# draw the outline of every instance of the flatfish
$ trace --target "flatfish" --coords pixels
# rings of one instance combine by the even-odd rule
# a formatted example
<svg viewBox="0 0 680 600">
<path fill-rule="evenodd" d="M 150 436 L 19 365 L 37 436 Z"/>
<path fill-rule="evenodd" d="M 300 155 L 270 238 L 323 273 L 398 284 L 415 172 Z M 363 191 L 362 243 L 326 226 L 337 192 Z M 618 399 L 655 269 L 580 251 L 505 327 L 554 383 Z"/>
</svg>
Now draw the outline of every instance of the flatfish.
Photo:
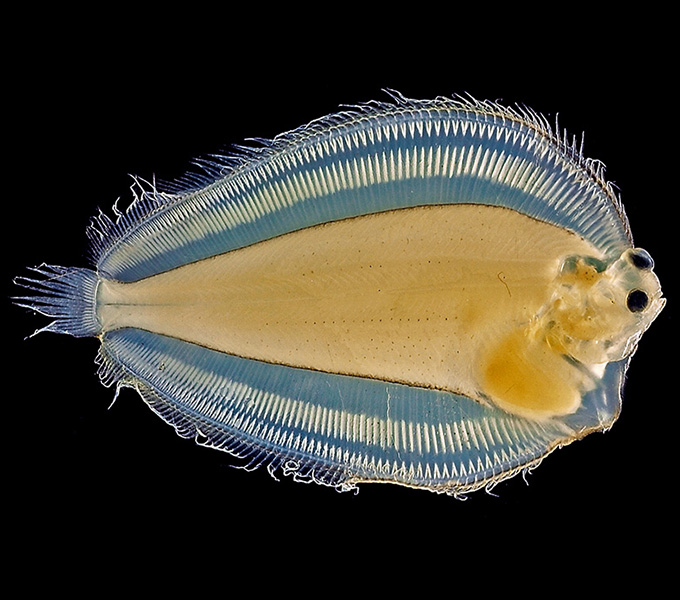
<svg viewBox="0 0 680 600">
<path fill-rule="evenodd" d="M 394 93 L 388 102 L 370 102 L 315 121 L 227 157 L 204 161 L 205 172 L 179 183 L 140 184 L 128 209 L 97 215 L 88 231 L 94 263 L 87 267 L 40 266 L 16 282 L 31 291 L 15 301 L 53 319 L 43 330 L 100 338 L 99 374 L 105 385 L 130 386 L 181 435 L 240 457 L 240 463 L 349 491 L 364 482 L 389 482 L 458 496 L 494 484 L 536 464 L 551 451 L 595 431 L 609 428 L 619 415 L 625 374 L 640 337 L 665 305 L 649 253 L 635 246 L 622 203 L 604 176 L 604 170 L 533 111 L 459 97 L 412 101 Z"/>
</svg>

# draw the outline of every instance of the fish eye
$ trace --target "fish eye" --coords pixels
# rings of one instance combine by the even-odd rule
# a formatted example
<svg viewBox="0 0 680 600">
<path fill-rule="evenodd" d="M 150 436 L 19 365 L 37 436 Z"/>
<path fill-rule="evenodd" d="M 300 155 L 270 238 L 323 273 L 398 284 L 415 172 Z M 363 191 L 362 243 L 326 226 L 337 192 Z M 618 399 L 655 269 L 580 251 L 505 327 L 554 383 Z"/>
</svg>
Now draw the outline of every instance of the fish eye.
<svg viewBox="0 0 680 600">
<path fill-rule="evenodd" d="M 642 250 L 638 250 L 630 253 L 630 260 L 632 264 L 636 267 L 641 270 L 648 270 L 653 269 L 654 263 L 650 255 L 646 251 Z"/>
<path fill-rule="evenodd" d="M 649 300 L 648 295 L 642 290 L 637 289 L 633 290 L 628 294 L 626 303 L 629 310 L 634 313 L 643 311 L 647 307 Z"/>
</svg>

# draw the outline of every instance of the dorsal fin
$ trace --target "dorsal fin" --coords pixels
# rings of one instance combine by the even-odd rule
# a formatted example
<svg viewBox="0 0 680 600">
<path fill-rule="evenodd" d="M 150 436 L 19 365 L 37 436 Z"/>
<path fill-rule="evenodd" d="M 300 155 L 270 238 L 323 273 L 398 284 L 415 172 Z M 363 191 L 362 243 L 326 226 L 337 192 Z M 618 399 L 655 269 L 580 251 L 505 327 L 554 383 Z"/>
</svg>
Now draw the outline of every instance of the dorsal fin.
<svg viewBox="0 0 680 600">
<path fill-rule="evenodd" d="M 176 183 L 155 185 L 135 178 L 132 204 L 114 220 L 100 213 L 90 229 L 96 266 L 103 276 L 127 282 L 308 226 L 339 219 L 412 205 L 414 201 L 423 204 L 469 202 L 502 205 L 575 231 L 608 253 L 633 244 L 623 208 L 611 185 L 605 182 L 602 163 L 586 159 L 578 142 L 552 129 L 545 118 L 526 108 L 511 109 L 492 102 L 459 97 L 412 101 L 390 90 L 391 102 L 369 102 L 320 119 L 252 147 L 241 147 L 231 156 L 213 156 L 198 163 L 204 172 L 189 174 Z"/>
</svg>

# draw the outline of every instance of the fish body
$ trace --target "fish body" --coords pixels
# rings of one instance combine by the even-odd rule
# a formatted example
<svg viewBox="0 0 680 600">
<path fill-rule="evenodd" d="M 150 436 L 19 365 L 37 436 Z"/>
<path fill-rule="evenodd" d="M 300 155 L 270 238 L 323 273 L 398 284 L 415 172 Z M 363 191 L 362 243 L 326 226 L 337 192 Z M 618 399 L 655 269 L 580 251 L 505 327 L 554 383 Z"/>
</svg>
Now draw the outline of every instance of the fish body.
<svg viewBox="0 0 680 600">
<path fill-rule="evenodd" d="M 624 374 L 639 339 L 665 304 L 650 255 L 634 246 L 623 205 L 603 176 L 603 169 L 555 134 L 539 115 L 484 102 L 442 98 L 418 102 L 396 95 L 390 103 L 371 103 L 313 122 L 226 162 L 206 164 L 206 174 L 191 185 L 141 188 L 130 207 L 113 220 L 100 213 L 90 230 L 94 268 L 38 267 L 36 276 L 18 282 L 38 293 L 19 302 L 54 318 L 45 330 L 100 338 L 100 376 L 105 383 L 134 387 L 153 410 L 185 436 L 259 464 L 344 490 L 365 482 L 389 482 L 457 495 L 493 484 L 539 462 L 551 450 L 611 425 L 619 415 Z"/>
</svg>

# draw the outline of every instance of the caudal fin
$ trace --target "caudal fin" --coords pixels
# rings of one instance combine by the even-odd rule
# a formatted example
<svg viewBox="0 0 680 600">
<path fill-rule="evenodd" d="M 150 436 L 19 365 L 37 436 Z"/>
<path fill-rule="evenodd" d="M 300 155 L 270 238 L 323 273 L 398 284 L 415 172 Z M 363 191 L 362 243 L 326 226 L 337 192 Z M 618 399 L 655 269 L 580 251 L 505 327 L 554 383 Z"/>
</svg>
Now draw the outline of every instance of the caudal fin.
<svg viewBox="0 0 680 600">
<path fill-rule="evenodd" d="M 34 295 L 15 297 L 14 300 L 17 305 L 26 307 L 38 313 L 54 318 L 50 324 L 36 331 L 33 335 L 45 331 L 69 334 L 78 337 L 95 336 L 102 330 L 96 316 L 96 296 L 98 281 L 97 275 L 92 269 L 43 265 L 31 269 L 36 275 L 32 277 L 15 277 L 16 284 L 35 293 Z"/>
</svg>

